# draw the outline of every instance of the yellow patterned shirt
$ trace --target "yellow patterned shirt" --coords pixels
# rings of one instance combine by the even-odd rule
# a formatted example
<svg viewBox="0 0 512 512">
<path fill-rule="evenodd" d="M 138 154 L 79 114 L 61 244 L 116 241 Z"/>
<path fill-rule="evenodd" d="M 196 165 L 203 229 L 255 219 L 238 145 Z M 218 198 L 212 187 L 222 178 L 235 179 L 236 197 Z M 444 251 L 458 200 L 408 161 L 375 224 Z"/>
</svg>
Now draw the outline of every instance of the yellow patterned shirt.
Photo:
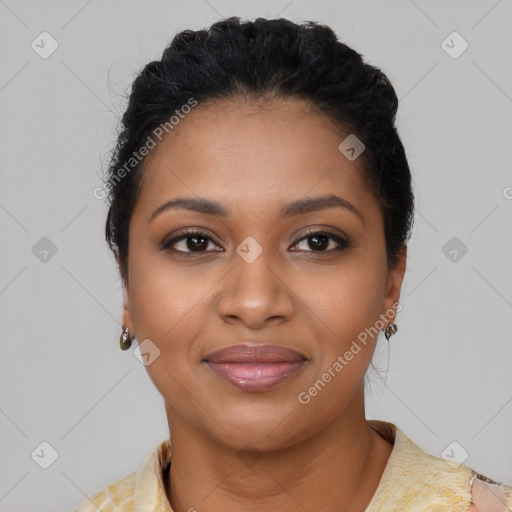
<svg viewBox="0 0 512 512">
<path fill-rule="evenodd" d="M 426 453 L 414 443 L 394 424 L 375 420 L 367 420 L 371 426 L 394 444 L 377 489 L 365 512 L 512 512 L 512 487 L 495 482 L 465 466 Z M 173 512 L 166 495 L 163 476 L 169 468 L 171 457 L 171 444 L 169 439 L 157 446 L 150 455 L 139 472 L 131 474 L 107 487 L 102 491 L 84 501 L 74 512 Z"/>
</svg>

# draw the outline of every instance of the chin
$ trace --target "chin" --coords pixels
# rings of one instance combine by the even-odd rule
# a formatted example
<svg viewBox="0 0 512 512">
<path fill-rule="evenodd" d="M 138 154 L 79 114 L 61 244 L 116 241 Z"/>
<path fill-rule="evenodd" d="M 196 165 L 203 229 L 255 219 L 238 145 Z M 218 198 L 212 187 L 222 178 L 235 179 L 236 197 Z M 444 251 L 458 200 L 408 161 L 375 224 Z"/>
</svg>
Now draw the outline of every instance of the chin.
<svg viewBox="0 0 512 512">
<path fill-rule="evenodd" d="M 269 451 L 287 448 L 310 436 L 316 428 L 304 424 L 303 421 L 299 421 L 298 416 L 299 411 L 291 412 L 280 404 L 264 410 L 253 408 L 241 408 L 234 414 L 227 414 L 217 418 L 214 422 L 208 421 L 206 428 L 221 443 L 234 449 L 241 450 L 246 449 L 251 446 L 260 451 Z M 226 411 L 234 412 L 230 407 L 226 407 Z M 226 424 L 226 429 L 221 427 Z"/>
</svg>

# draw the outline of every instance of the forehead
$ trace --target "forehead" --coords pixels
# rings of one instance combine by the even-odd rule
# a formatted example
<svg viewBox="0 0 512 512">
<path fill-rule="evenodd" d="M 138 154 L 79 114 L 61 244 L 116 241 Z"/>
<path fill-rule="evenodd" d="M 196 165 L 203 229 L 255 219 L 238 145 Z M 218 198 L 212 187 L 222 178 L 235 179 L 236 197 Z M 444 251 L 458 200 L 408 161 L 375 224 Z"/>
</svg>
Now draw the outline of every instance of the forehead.
<svg viewBox="0 0 512 512">
<path fill-rule="evenodd" d="M 349 135 L 304 100 L 280 100 L 261 102 L 224 100 L 198 105 L 188 114 L 159 142 L 146 159 L 139 207 L 151 207 L 169 199 L 173 195 L 204 197 L 212 197 L 224 203 L 254 208 L 309 195 L 320 195 L 336 191 L 349 197 L 357 205 L 373 198 L 366 188 L 362 177 L 363 167 L 362 157 L 350 162 L 338 149 L 339 144 Z"/>
</svg>

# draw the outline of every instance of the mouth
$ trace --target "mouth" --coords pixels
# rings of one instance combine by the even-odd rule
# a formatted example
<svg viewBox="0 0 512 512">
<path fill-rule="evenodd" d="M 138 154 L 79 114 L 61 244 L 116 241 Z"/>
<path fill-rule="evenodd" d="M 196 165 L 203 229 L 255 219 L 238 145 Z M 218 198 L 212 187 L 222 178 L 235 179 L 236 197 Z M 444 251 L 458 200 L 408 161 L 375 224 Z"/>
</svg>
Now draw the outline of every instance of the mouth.
<svg viewBox="0 0 512 512">
<path fill-rule="evenodd" d="M 271 388 L 292 377 L 296 374 L 306 361 L 306 357 L 296 351 L 279 346 L 266 344 L 262 345 L 239 344 L 211 353 L 203 360 L 217 376 L 225 380 L 236 387 L 244 391 L 251 392 L 264 391 Z"/>
</svg>

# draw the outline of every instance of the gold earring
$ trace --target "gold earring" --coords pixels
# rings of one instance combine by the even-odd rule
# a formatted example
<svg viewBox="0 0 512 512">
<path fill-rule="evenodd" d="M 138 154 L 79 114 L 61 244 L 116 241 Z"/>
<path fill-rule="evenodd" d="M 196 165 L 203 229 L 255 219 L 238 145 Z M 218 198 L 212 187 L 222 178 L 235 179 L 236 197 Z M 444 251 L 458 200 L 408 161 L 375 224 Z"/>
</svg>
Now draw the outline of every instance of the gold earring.
<svg viewBox="0 0 512 512">
<path fill-rule="evenodd" d="M 129 332 L 129 328 L 123 326 L 123 330 L 120 339 L 120 346 L 121 350 L 126 350 L 130 348 L 131 347 L 132 339 Z"/>
<path fill-rule="evenodd" d="M 394 323 L 390 323 L 384 330 L 386 339 L 389 341 L 389 338 L 397 332 L 398 328 L 398 326 Z"/>
</svg>

